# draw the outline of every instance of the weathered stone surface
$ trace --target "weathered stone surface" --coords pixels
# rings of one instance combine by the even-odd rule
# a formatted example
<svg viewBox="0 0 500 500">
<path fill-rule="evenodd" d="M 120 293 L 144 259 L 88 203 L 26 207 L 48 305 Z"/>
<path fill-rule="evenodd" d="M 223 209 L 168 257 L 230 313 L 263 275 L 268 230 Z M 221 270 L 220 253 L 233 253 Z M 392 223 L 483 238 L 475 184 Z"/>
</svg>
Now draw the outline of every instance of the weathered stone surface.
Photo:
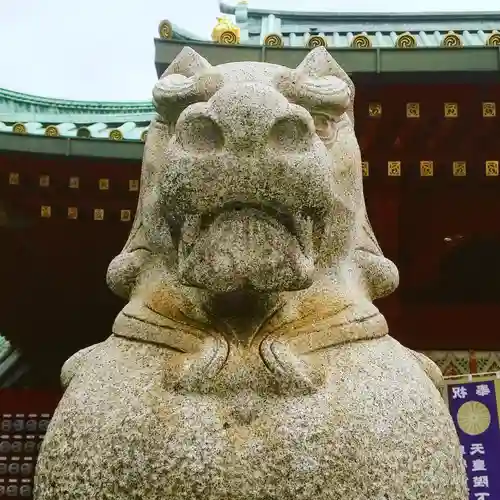
<svg viewBox="0 0 500 500">
<path fill-rule="evenodd" d="M 371 301 L 397 287 L 397 269 L 382 255 L 368 221 L 362 192 L 361 159 L 353 127 L 354 88 L 351 81 L 324 48 L 313 50 L 295 71 L 264 63 L 234 63 L 214 67 L 190 49 L 184 49 L 155 87 L 154 98 L 160 116 L 151 125 L 145 151 L 139 207 L 130 238 L 121 254 L 109 265 L 108 284 L 129 302 L 117 318 L 110 339 L 76 354 L 64 365 L 62 379 L 67 390 L 46 435 L 37 469 L 36 496 L 38 500 L 89 499 L 217 499 L 467 500 L 463 464 L 453 423 L 436 387 L 443 381 L 433 362 L 406 349 L 388 335 L 386 322 Z"/>
</svg>

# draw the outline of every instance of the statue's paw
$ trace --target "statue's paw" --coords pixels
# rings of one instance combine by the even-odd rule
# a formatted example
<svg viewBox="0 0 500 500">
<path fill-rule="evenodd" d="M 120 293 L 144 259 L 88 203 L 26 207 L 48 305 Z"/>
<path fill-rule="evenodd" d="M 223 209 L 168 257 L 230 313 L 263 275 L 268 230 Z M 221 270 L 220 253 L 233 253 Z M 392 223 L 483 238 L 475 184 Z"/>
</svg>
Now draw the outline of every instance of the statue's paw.
<svg viewBox="0 0 500 500">
<path fill-rule="evenodd" d="M 263 361 L 267 368 L 274 376 L 277 382 L 277 388 L 279 392 L 298 393 L 308 393 L 315 392 L 323 383 L 324 379 L 324 375 L 319 369 L 312 366 L 295 354 L 292 351 L 286 344 L 270 337 L 268 337 L 262 341 L 260 348 L 260 354 Z"/>
<path fill-rule="evenodd" d="M 223 367 L 228 357 L 229 348 L 225 339 L 217 337 L 207 337 L 198 351 L 193 353 L 181 353 L 170 360 L 166 371 L 165 380 L 165 384 L 167 388 L 177 391 L 202 392 L 207 385 L 220 371 Z"/>
<path fill-rule="evenodd" d="M 420 366 L 431 380 L 437 389 L 441 392 L 445 385 L 444 377 L 439 367 L 429 358 L 422 353 L 406 348 L 409 353 L 417 360 Z"/>
</svg>

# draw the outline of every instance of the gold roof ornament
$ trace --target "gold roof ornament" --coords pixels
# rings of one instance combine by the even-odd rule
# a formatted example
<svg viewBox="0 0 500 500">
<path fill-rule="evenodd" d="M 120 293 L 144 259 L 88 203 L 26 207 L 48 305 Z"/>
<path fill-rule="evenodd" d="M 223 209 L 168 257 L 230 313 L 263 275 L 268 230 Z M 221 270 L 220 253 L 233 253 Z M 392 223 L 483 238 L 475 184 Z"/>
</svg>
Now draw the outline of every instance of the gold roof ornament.
<svg viewBox="0 0 500 500">
<path fill-rule="evenodd" d="M 15 123 L 13 127 L 13 132 L 16 134 L 26 134 L 27 132 L 26 126 L 22 123 Z"/>
<path fill-rule="evenodd" d="M 264 40 L 264 44 L 265 46 L 282 48 L 284 44 L 282 38 L 279 34 L 271 33 L 266 36 Z"/>
<path fill-rule="evenodd" d="M 327 47 L 328 45 L 327 39 L 324 36 L 320 35 L 313 35 L 308 39 L 306 44 L 307 48 L 312 49 L 319 47 Z"/>
<path fill-rule="evenodd" d="M 397 48 L 406 49 L 413 48 L 417 47 L 417 41 L 415 36 L 408 32 L 407 32 L 398 36 L 398 37 L 395 44 Z"/>
<path fill-rule="evenodd" d="M 491 46 L 500 46 L 500 34 L 498 31 L 494 30 L 487 40 L 486 45 Z"/>
<path fill-rule="evenodd" d="M 123 140 L 123 135 L 121 131 L 117 129 L 114 129 L 109 132 L 109 139 L 116 141 L 120 141 Z"/>
<path fill-rule="evenodd" d="M 159 35 L 161 39 L 172 39 L 173 35 L 173 28 L 171 23 L 167 20 L 164 20 L 160 22 L 159 27 Z"/>
<path fill-rule="evenodd" d="M 351 47 L 356 48 L 371 48 L 372 46 L 371 42 L 368 36 L 364 34 L 358 34 L 353 37 L 353 38 L 351 42 Z"/>
<path fill-rule="evenodd" d="M 445 35 L 443 39 L 442 38 L 441 46 L 446 47 L 463 47 L 463 43 L 461 37 L 457 34 L 452 31 Z"/>
<path fill-rule="evenodd" d="M 229 18 L 225 17 L 217 17 L 217 23 L 212 32 L 212 40 L 217 43 L 224 44 L 238 44 L 240 41 L 240 28 L 232 22 Z"/>
<path fill-rule="evenodd" d="M 56 126 L 52 125 L 49 125 L 45 130 L 45 136 L 50 137 L 56 137 L 60 136 L 59 131 Z"/>
</svg>

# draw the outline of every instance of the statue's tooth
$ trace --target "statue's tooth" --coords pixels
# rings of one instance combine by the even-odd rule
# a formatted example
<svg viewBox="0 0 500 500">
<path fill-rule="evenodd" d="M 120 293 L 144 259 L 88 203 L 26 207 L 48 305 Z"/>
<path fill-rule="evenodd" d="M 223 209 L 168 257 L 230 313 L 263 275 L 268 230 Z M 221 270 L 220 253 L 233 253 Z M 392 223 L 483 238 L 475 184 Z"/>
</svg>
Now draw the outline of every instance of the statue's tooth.
<svg viewBox="0 0 500 500">
<path fill-rule="evenodd" d="M 181 244 L 184 250 L 189 251 L 189 250 L 195 242 L 199 234 L 200 230 L 201 220 L 201 216 L 197 215 L 187 215 L 184 223 L 182 227 L 181 236 Z"/>
<path fill-rule="evenodd" d="M 311 255 L 313 251 L 313 221 L 311 217 L 298 213 L 295 218 L 296 236 L 303 251 L 305 255 Z"/>
</svg>

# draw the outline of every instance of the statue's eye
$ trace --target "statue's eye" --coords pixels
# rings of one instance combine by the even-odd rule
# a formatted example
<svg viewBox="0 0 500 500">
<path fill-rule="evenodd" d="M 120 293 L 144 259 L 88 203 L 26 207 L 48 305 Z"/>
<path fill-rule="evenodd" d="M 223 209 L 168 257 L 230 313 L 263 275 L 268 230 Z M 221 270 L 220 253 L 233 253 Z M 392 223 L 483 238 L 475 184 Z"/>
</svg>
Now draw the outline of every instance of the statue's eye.
<svg viewBox="0 0 500 500">
<path fill-rule="evenodd" d="M 335 119 L 325 114 L 321 113 L 314 113 L 312 115 L 314 122 L 316 133 L 322 140 L 330 140 L 334 138 L 337 130 L 337 125 Z"/>
<path fill-rule="evenodd" d="M 203 152 L 216 150 L 222 147 L 224 140 L 222 132 L 217 124 L 207 117 L 201 116 L 197 116 L 182 121 L 177 128 L 177 139 L 184 149 L 196 152 Z"/>
<path fill-rule="evenodd" d="M 273 126 L 270 133 L 270 139 L 277 147 L 285 149 L 291 149 L 295 150 L 299 149 L 306 148 L 309 143 L 311 132 L 307 122 L 297 117 L 288 117 L 277 120 Z"/>
</svg>

